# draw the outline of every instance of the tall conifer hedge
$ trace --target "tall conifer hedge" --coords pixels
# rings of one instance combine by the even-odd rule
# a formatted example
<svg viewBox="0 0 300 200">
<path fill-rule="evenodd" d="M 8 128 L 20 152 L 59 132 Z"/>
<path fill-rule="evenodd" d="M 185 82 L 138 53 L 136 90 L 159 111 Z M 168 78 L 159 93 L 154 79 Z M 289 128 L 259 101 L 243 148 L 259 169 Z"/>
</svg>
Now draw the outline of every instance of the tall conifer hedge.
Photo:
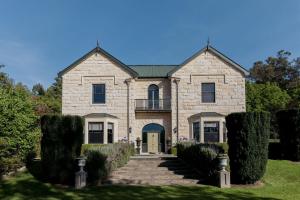
<svg viewBox="0 0 300 200">
<path fill-rule="evenodd" d="M 283 110 L 278 112 L 277 115 L 277 121 L 278 123 L 280 140 L 281 148 L 283 154 L 283 158 L 286 159 L 296 161 L 300 161 L 300 110 L 298 109 L 291 109 L 289 110 Z"/>
<path fill-rule="evenodd" d="M 268 143 L 270 131 L 270 114 L 266 112 L 249 112 L 245 113 L 232 113 L 226 117 L 226 124 L 228 131 L 228 142 L 229 148 L 228 152 L 230 161 L 231 177 L 232 182 L 236 184 L 251 184 L 261 179 L 265 172 L 268 156 Z"/>
<path fill-rule="evenodd" d="M 46 181 L 57 183 L 71 184 L 74 180 L 74 175 L 76 168 L 75 158 L 80 156 L 81 146 L 83 142 L 83 121 L 81 117 L 77 116 L 44 115 L 41 119 L 42 138 L 41 143 L 41 161 L 43 174 Z"/>
</svg>

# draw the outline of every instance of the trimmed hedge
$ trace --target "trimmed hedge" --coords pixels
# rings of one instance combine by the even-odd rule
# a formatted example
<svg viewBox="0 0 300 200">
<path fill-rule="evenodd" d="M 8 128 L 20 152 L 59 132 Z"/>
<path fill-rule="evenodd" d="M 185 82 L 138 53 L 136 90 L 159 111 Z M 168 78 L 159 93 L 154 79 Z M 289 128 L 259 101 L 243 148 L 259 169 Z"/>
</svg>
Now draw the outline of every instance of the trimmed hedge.
<svg viewBox="0 0 300 200">
<path fill-rule="evenodd" d="M 232 183 L 237 184 L 251 184 L 261 179 L 265 172 L 268 158 L 268 148 L 270 129 L 270 114 L 266 112 L 248 112 L 244 113 L 232 113 L 226 117 L 226 124 L 228 131 L 228 142 L 229 148 L 228 153 L 230 161 L 231 175 Z"/>
<path fill-rule="evenodd" d="M 133 144 L 123 143 L 116 143 L 112 144 L 84 144 L 82 147 L 82 155 L 87 157 L 86 168 L 88 175 L 88 183 L 99 185 L 102 181 L 106 179 L 112 171 L 126 164 L 130 158 L 130 156 L 134 155 L 135 151 Z"/>
<path fill-rule="evenodd" d="M 73 184 L 74 180 L 74 176 L 76 169 L 77 164 L 75 160 L 79 155 L 80 157 L 81 146 L 83 142 L 83 121 L 81 117 L 77 116 L 44 115 L 41 119 L 41 128 L 42 132 L 41 147 L 41 161 L 42 171 L 44 175 L 44 180 L 48 182 L 56 183 L 69 184 Z"/>
<path fill-rule="evenodd" d="M 279 131 L 280 141 L 282 149 L 283 157 L 285 159 L 296 161 L 300 161 L 300 110 L 298 109 L 291 109 L 289 110 L 284 110 L 277 112 L 277 119 Z"/>
<path fill-rule="evenodd" d="M 268 157 L 269 159 L 278 160 L 282 159 L 282 153 L 281 146 L 280 142 L 269 142 L 268 151 Z"/>
<path fill-rule="evenodd" d="M 200 174 L 205 180 L 207 182 L 211 182 L 215 181 L 216 177 L 215 178 L 215 173 L 218 169 L 218 157 L 217 159 L 218 154 L 222 154 L 227 153 L 226 150 L 226 142 L 225 144 L 217 143 L 212 143 L 196 144 L 192 142 L 183 142 L 177 144 L 177 156 L 181 159 L 197 169 Z"/>
</svg>

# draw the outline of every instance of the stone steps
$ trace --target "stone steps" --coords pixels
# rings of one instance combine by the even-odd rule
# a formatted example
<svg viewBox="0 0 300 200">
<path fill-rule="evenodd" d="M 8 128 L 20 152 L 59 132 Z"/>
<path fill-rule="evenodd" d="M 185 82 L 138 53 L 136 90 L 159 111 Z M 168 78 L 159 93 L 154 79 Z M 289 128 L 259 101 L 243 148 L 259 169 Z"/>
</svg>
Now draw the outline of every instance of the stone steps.
<svg viewBox="0 0 300 200">
<path fill-rule="evenodd" d="M 130 161 L 123 167 L 120 168 L 113 172 L 110 177 L 106 180 L 104 184 L 133 185 L 196 185 L 199 181 L 199 177 L 197 173 L 183 162 L 177 159 L 177 157 L 167 155 L 167 156 L 156 155 L 148 156 L 137 156 L 131 157 Z"/>
</svg>

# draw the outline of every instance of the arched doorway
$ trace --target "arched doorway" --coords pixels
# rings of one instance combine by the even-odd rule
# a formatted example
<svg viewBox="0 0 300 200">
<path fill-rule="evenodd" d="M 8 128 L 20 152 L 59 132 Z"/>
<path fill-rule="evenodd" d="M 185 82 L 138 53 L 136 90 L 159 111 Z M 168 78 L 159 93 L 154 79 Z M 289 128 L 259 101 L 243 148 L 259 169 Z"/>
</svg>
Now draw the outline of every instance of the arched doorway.
<svg viewBox="0 0 300 200">
<path fill-rule="evenodd" d="M 148 88 L 148 107 L 151 109 L 157 109 L 159 106 L 159 87 L 157 85 L 153 84 L 151 84 Z"/>
<path fill-rule="evenodd" d="M 161 152 L 165 152 L 165 131 L 164 127 L 158 124 L 152 123 L 149 124 L 143 127 L 142 132 L 142 152 L 157 153 Z"/>
</svg>

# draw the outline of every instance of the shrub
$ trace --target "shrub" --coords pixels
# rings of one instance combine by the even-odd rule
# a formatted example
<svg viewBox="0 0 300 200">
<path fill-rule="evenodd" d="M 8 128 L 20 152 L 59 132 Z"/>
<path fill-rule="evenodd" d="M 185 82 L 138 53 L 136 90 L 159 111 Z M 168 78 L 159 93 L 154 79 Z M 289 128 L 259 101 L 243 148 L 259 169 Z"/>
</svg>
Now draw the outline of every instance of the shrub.
<svg viewBox="0 0 300 200">
<path fill-rule="evenodd" d="M 283 110 L 278 112 L 277 115 L 278 124 L 279 128 L 280 141 L 282 148 L 284 160 L 285 159 L 296 161 L 300 161 L 300 110 L 298 109 L 291 109 L 289 110 Z"/>
<path fill-rule="evenodd" d="M 210 144 L 206 143 L 202 144 L 196 144 L 192 142 L 184 142 L 182 143 L 178 143 L 177 146 L 177 155 L 178 157 L 194 167 L 199 171 L 204 179 L 209 182 L 213 181 L 215 178 L 214 176 L 216 171 L 218 170 L 218 157 L 217 159 L 218 154 L 220 154 L 225 153 L 225 149 L 221 146 L 224 146 L 218 143 L 214 144 L 214 143 Z"/>
<path fill-rule="evenodd" d="M 177 156 L 177 147 L 172 147 L 171 150 L 171 154 Z"/>
<path fill-rule="evenodd" d="M 76 166 L 75 159 L 80 155 L 81 147 L 83 140 L 83 122 L 81 117 L 77 116 L 44 115 L 41 119 L 42 138 L 41 141 L 41 162 L 42 170 L 45 176 L 45 180 L 55 183 L 71 184 L 74 180 L 75 166 Z"/>
<path fill-rule="evenodd" d="M 268 151 L 268 158 L 270 159 L 279 160 L 277 159 L 282 159 L 282 153 L 281 146 L 280 142 L 269 142 Z"/>
<path fill-rule="evenodd" d="M 232 182 L 236 184 L 250 184 L 255 182 L 262 178 L 265 172 L 268 156 L 268 146 L 270 127 L 270 117 L 269 113 L 263 112 L 248 112 L 246 113 L 235 113 L 231 114 L 226 117 L 226 124 L 228 131 L 228 142 L 229 148 L 228 153 L 230 161 L 231 177 Z"/>
<path fill-rule="evenodd" d="M 86 144 L 82 146 L 82 155 L 87 157 L 87 161 L 86 168 L 88 175 L 88 182 L 94 184 L 99 184 L 103 180 L 105 180 L 110 173 L 114 170 L 126 164 L 130 158 L 130 156 L 134 155 L 134 147 L 132 144 L 124 143 L 117 143 L 113 144 Z"/>
<path fill-rule="evenodd" d="M 39 134 L 36 130 L 36 126 L 37 118 L 34 114 L 31 103 L 29 95 L 24 91 L 22 91 L 14 87 L 0 87 L 0 176 L 8 172 L 13 171 L 20 167 L 24 165 L 25 158 L 27 153 L 33 149 L 35 145 L 38 141 L 37 139 Z"/>
</svg>

